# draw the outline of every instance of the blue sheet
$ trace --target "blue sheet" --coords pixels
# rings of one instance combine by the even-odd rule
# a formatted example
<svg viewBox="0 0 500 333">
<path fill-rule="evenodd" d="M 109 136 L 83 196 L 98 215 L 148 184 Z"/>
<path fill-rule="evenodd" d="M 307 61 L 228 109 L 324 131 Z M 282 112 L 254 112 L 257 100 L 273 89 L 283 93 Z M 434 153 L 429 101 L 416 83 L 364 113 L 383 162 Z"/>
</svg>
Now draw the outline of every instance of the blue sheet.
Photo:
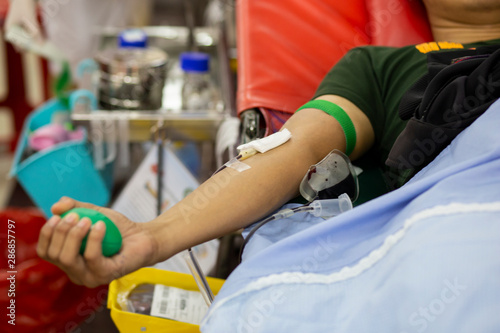
<svg viewBox="0 0 500 333">
<path fill-rule="evenodd" d="M 500 332 L 500 101 L 497 101 L 489 110 L 463 132 L 430 164 L 403 187 L 336 217 L 323 221 L 306 214 L 272 222 L 262 228 L 248 244 L 244 261 L 229 277 L 211 307 L 201 327 L 202 332 L 407 332 Z"/>
</svg>

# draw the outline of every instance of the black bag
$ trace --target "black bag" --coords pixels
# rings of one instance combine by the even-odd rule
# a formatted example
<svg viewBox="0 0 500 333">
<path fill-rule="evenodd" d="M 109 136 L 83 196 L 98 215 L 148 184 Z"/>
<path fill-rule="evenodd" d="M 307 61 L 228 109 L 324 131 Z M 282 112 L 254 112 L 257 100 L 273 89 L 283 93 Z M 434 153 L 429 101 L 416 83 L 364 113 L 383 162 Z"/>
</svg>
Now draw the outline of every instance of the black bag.
<svg viewBox="0 0 500 333">
<path fill-rule="evenodd" d="M 494 101 L 500 97 L 500 45 L 496 45 L 467 50 L 433 52 L 428 54 L 428 73 L 419 79 L 404 95 L 399 106 L 399 115 L 404 120 L 409 120 L 404 130 L 400 133 L 393 146 L 386 161 L 387 166 L 398 169 L 399 174 L 403 173 L 407 176 L 412 176 L 429 163 L 464 129 L 479 117 Z"/>
</svg>

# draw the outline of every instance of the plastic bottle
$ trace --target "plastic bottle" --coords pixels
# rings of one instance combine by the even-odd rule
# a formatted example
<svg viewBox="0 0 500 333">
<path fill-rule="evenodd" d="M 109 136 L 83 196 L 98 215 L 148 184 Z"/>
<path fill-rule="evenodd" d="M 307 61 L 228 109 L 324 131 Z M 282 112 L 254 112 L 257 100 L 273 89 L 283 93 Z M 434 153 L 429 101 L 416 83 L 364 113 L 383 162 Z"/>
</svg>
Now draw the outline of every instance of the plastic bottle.
<svg viewBox="0 0 500 333">
<path fill-rule="evenodd" d="M 182 94 L 182 109 L 188 112 L 208 112 L 215 109 L 215 88 L 210 78 L 210 57 L 208 54 L 199 52 L 185 52 L 180 55 L 180 60 L 181 68 L 184 73 L 184 81 L 181 94 Z"/>
</svg>

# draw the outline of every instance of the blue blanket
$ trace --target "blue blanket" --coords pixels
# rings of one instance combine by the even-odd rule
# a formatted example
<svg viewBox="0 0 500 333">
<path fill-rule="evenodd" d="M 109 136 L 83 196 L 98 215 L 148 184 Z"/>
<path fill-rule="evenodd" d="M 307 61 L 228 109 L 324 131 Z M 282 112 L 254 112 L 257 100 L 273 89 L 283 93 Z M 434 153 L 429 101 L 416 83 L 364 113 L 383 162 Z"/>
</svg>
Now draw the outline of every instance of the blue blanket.
<svg viewBox="0 0 500 333">
<path fill-rule="evenodd" d="M 203 332 L 400 332 L 500 332 L 500 100 L 463 132 L 431 163 L 402 188 L 325 221 L 305 213 L 266 224 L 247 245 L 244 262 L 230 275 L 211 307 L 201 327 Z"/>
</svg>

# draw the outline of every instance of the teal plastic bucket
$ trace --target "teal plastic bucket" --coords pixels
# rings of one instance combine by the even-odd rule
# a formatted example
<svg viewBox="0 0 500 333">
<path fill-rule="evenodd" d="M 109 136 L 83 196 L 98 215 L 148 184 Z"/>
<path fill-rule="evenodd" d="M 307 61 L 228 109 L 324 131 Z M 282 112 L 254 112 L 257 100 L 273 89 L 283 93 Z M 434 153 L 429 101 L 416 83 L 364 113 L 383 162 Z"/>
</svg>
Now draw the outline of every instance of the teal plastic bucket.
<svg viewBox="0 0 500 333">
<path fill-rule="evenodd" d="M 92 144 L 88 142 L 86 136 L 81 140 L 68 141 L 24 157 L 25 152 L 27 151 L 29 134 L 34 130 L 50 123 L 54 112 L 70 112 L 57 99 L 51 99 L 31 113 L 26 120 L 16 149 L 12 168 L 10 174 L 16 178 L 35 204 L 42 210 L 48 218 L 52 215 L 50 207 L 64 195 L 80 201 L 92 203 L 103 207 L 109 202 L 112 184 L 112 175 L 113 167 L 112 163 L 108 164 L 101 170 L 97 170 L 94 166 L 92 155 Z"/>
</svg>

